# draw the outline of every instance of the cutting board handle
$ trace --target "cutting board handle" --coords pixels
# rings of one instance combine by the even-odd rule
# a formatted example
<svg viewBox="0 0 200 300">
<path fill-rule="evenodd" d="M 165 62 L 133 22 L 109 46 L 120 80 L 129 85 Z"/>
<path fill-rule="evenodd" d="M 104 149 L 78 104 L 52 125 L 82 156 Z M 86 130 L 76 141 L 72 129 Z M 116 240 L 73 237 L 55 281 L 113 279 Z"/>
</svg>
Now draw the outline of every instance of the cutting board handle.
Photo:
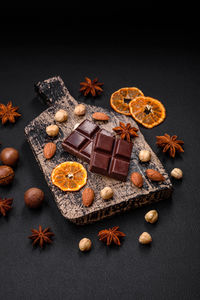
<svg viewBox="0 0 200 300">
<path fill-rule="evenodd" d="M 56 76 L 49 79 L 42 81 L 37 82 L 39 83 L 34 84 L 34 86 L 36 93 L 40 96 L 44 103 L 48 105 L 49 106 L 56 103 L 57 102 L 63 97 L 65 96 L 66 97 L 69 93 L 69 92 L 60 76 Z"/>
</svg>

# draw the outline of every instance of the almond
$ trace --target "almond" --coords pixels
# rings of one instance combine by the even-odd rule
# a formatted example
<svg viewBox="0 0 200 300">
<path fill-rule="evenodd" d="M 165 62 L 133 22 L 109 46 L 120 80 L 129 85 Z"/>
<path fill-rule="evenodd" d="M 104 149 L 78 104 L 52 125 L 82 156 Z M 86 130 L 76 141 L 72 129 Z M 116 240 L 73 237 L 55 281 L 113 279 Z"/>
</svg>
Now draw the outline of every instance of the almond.
<svg viewBox="0 0 200 300">
<path fill-rule="evenodd" d="M 151 180 L 154 181 L 164 181 L 165 179 L 163 175 L 157 171 L 152 169 L 147 169 L 146 172 L 147 177 Z"/>
<path fill-rule="evenodd" d="M 83 191 L 82 196 L 82 201 L 84 205 L 84 206 L 88 207 L 89 206 L 93 203 L 94 198 L 95 194 L 94 196 L 94 192 L 91 188 L 87 188 Z"/>
<path fill-rule="evenodd" d="M 44 157 L 47 159 L 49 159 L 53 157 L 56 151 L 56 144 L 55 144 L 51 142 L 50 142 L 46 144 L 45 145 L 43 151 Z"/>
<path fill-rule="evenodd" d="M 93 118 L 93 119 L 101 121 L 105 121 L 109 120 L 110 117 L 106 114 L 101 112 L 95 112 L 95 114 L 94 112 L 92 116 Z"/>
<path fill-rule="evenodd" d="M 141 174 L 137 172 L 133 172 L 131 175 L 131 180 L 134 185 L 140 188 L 143 186 L 143 178 Z"/>
</svg>

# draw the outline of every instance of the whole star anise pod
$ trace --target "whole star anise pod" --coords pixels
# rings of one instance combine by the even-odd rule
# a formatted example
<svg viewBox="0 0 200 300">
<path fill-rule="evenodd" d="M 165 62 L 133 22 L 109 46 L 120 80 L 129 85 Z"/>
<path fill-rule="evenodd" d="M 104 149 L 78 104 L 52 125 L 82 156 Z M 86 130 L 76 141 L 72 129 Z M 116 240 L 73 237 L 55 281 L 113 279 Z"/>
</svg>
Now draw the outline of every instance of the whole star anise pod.
<svg viewBox="0 0 200 300">
<path fill-rule="evenodd" d="M 1 103 L 0 104 L 0 119 L 2 119 L 2 124 L 4 124 L 8 121 L 12 123 L 15 123 L 15 118 L 20 116 L 22 115 L 15 111 L 18 110 L 19 107 L 14 107 L 12 106 L 12 102 L 10 101 L 6 104 L 8 105 L 5 105 Z"/>
<path fill-rule="evenodd" d="M 173 158 L 175 157 L 176 151 L 180 152 L 184 152 L 184 151 L 181 145 L 182 145 L 185 143 L 181 140 L 177 140 L 177 136 L 175 135 L 171 136 L 165 133 L 164 136 L 156 136 L 157 141 L 156 143 L 158 146 L 163 148 L 163 152 L 165 152 L 169 151 L 169 155 Z"/>
<path fill-rule="evenodd" d="M 109 229 L 111 228 L 102 230 L 98 233 L 99 239 L 100 240 L 106 242 L 108 246 L 113 242 L 118 245 L 120 246 L 121 245 L 120 240 L 119 238 L 122 237 L 127 236 L 124 233 L 118 230 L 119 228 L 119 226 L 116 226 L 111 229 Z"/>
<path fill-rule="evenodd" d="M 6 198 L 4 199 L 0 198 L 0 213 L 4 216 L 6 216 L 7 212 L 11 210 L 12 208 L 13 198 Z"/>
<path fill-rule="evenodd" d="M 137 128 L 133 127 L 132 128 L 130 123 L 128 123 L 125 125 L 124 123 L 120 122 L 120 126 L 113 128 L 113 129 L 117 134 L 118 136 L 119 134 L 121 139 L 125 139 L 129 142 L 131 141 L 131 137 L 138 137 L 138 134 L 136 133 L 138 130 Z"/>
<path fill-rule="evenodd" d="M 80 86 L 83 86 L 80 88 L 80 92 L 83 92 L 84 96 L 87 96 L 90 92 L 93 97 L 94 97 L 102 93 L 103 89 L 100 87 L 104 84 L 99 82 L 98 83 L 98 78 L 96 78 L 93 80 L 89 79 L 91 78 L 85 77 L 85 82 L 80 82 Z"/>
<path fill-rule="evenodd" d="M 39 225 L 39 230 L 35 229 L 31 229 L 32 233 L 32 235 L 27 238 L 29 238 L 33 240 L 33 246 L 36 246 L 34 245 L 39 244 L 39 245 L 42 249 L 44 245 L 46 243 L 52 243 L 51 237 L 54 236 L 54 233 L 50 231 L 50 228 L 48 227 L 43 230 L 42 229 L 41 225 Z"/>
</svg>

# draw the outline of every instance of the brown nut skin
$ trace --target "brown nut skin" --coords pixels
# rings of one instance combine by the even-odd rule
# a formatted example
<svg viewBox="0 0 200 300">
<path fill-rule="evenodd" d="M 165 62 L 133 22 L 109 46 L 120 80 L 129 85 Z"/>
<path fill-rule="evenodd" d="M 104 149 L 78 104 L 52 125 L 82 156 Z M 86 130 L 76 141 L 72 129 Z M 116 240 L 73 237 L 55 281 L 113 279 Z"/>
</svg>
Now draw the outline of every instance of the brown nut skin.
<svg viewBox="0 0 200 300">
<path fill-rule="evenodd" d="M 1 166 L 0 167 L 0 185 L 2 186 L 11 184 L 12 180 L 13 182 L 14 176 L 15 174 L 13 169 L 9 166 L 3 165 Z"/>
<path fill-rule="evenodd" d="M 33 187 L 33 188 L 28 189 L 24 194 L 24 200 L 26 205 L 30 208 L 38 208 L 42 205 L 44 198 L 44 193 L 41 189 Z"/>
<path fill-rule="evenodd" d="M 1 151 L 0 156 L 0 160 L 1 160 L 3 164 L 10 166 L 15 166 L 19 159 L 19 154 L 18 150 L 15 149 L 11 147 L 6 147 L 8 148 L 5 148 Z"/>
</svg>

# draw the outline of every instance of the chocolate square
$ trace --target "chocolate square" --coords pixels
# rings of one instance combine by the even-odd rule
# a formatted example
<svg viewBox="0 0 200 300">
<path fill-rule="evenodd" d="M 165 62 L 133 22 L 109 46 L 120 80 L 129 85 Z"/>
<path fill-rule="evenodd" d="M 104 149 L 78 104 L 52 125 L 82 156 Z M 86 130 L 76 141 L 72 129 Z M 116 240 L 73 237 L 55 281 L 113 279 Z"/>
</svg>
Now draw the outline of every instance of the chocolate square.
<svg viewBox="0 0 200 300">
<path fill-rule="evenodd" d="M 133 144 L 126 141 L 109 136 L 104 135 L 101 131 L 97 133 L 93 143 L 93 145 L 90 162 L 90 171 L 103 175 L 114 178 L 118 180 L 125 181 L 128 173 Z"/>
<path fill-rule="evenodd" d="M 103 175 L 107 175 L 108 169 L 110 162 L 110 156 L 100 153 L 94 153 L 93 157 L 92 168 L 91 167 L 90 171 L 95 173 L 99 173 Z"/>
<path fill-rule="evenodd" d="M 77 132 L 75 131 L 76 132 L 72 132 L 72 133 L 68 138 L 66 143 L 71 146 L 75 148 L 76 149 L 80 149 L 82 145 L 86 143 L 88 140 L 83 136 Z"/>
<path fill-rule="evenodd" d="M 103 134 L 99 135 L 98 136 L 98 137 L 95 143 L 95 147 L 94 150 L 99 150 L 104 151 L 110 153 L 112 151 L 114 140 L 114 138 Z"/>
</svg>

